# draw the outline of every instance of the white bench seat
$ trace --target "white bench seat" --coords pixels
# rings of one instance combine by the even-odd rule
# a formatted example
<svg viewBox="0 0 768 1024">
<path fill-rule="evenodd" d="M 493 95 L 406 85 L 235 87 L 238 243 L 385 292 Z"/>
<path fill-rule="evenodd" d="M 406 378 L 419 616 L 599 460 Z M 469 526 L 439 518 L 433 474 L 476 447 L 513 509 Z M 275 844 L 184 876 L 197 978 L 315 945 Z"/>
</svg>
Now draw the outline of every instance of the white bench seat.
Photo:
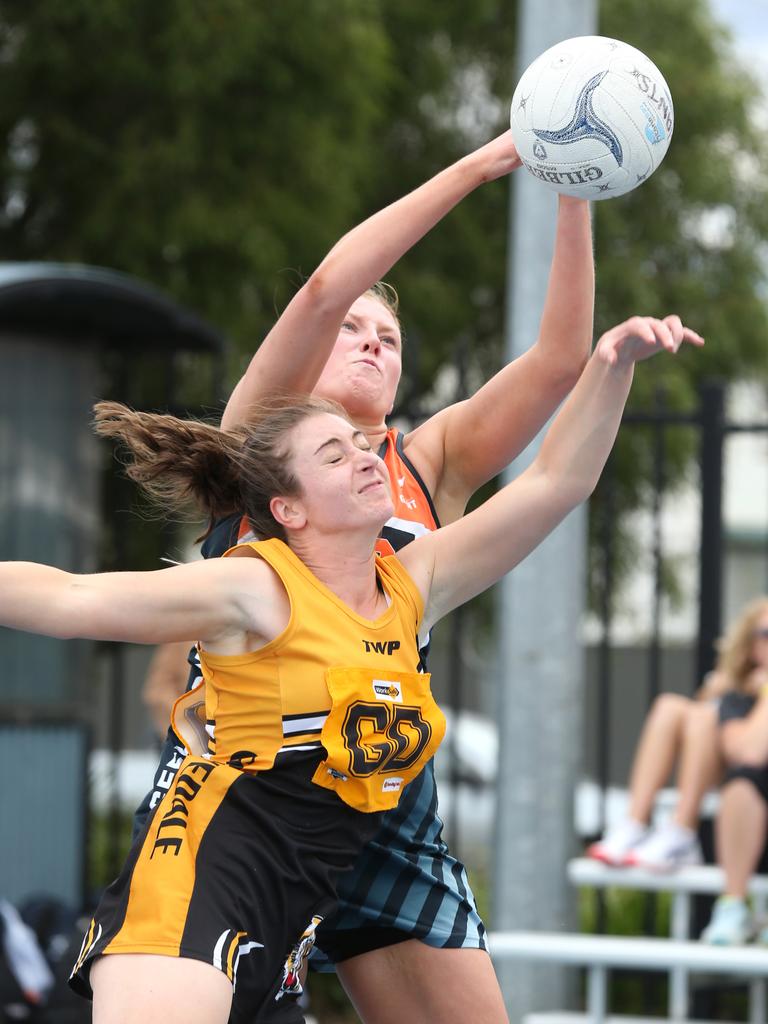
<svg viewBox="0 0 768 1024">
<path fill-rule="evenodd" d="M 522 1020 L 522 1024 L 592 1024 L 592 1019 L 589 1014 L 581 1012 L 554 1011 L 536 1012 L 525 1015 Z M 629 1016 L 631 1015 L 608 1015 L 605 1019 L 605 1024 L 669 1024 L 668 1018 Z M 699 1021 L 687 1020 L 679 1024 L 713 1024 L 713 1021 Z M 718 1024 L 727 1024 L 727 1022 L 718 1022 Z"/>
<path fill-rule="evenodd" d="M 585 887 L 604 888 L 612 887 L 645 891 L 714 895 L 720 894 L 724 887 L 724 876 L 721 868 L 713 865 L 689 866 L 668 873 L 654 872 L 639 868 L 620 868 L 610 867 L 596 860 L 588 858 L 576 858 L 568 862 L 567 876 L 574 885 Z M 752 896 L 768 897 L 768 875 L 754 875 L 750 880 L 749 891 Z"/>
<path fill-rule="evenodd" d="M 602 1024 L 607 1021 L 607 972 L 609 968 L 629 968 L 673 972 L 677 969 L 689 973 L 723 974 L 751 979 L 764 979 L 768 977 L 768 950 L 756 947 L 714 947 L 697 942 L 650 938 L 518 931 L 490 933 L 489 940 L 491 955 L 496 960 L 513 960 L 532 963 L 555 963 L 587 968 L 587 1009 L 590 1022 Z M 670 996 L 670 1019 L 681 1021 L 687 1014 L 687 988 Z M 751 999 L 750 1020 L 765 1020 L 763 986 Z"/>
<path fill-rule="evenodd" d="M 712 865 L 688 866 L 669 873 L 654 872 L 640 868 L 613 868 L 591 858 L 575 858 L 567 864 L 567 876 L 573 885 L 584 888 L 606 889 L 611 888 L 671 894 L 670 921 L 670 937 L 682 943 L 690 938 L 691 902 L 695 895 L 718 895 L 724 891 L 724 875 L 719 867 Z M 682 964 L 670 965 L 670 985 L 669 994 L 670 1016 L 679 1019 L 688 1001 L 688 967 Z M 748 886 L 755 913 L 758 918 L 765 916 L 768 905 L 768 875 L 753 875 Z M 766 1021 L 766 980 L 753 981 L 750 987 L 750 1021 Z M 768 957 L 768 950 L 762 953 Z"/>
<path fill-rule="evenodd" d="M 754 946 L 720 947 L 693 941 L 676 941 L 671 939 L 521 931 L 490 933 L 489 941 L 492 957 L 500 959 L 515 959 L 533 962 L 554 962 L 579 966 L 629 967 L 666 971 L 675 966 L 698 972 L 731 974 L 752 977 L 768 977 L 768 949 Z"/>
</svg>

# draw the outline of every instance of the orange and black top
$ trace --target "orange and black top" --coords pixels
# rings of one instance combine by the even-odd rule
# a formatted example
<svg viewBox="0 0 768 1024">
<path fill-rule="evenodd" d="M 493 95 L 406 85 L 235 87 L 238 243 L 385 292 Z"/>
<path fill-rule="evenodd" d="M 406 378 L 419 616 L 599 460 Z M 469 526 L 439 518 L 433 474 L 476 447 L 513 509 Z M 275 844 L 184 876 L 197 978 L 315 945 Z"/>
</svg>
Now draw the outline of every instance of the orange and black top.
<svg viewBox="0 0 768 1024">
<path fill-rule="evenodd" d="M 377 547 L 382 554 L 397 552 L 414 538 L 439 528 L 439 520 L 430 495 L 418 472 L 408 458 L 403 448 L 404 434 L 392 427 L 387 433 L 378 453 L 387 466 L 390 476 L 394 509 L 393 515 L 384 525 Z"/>
</svg>

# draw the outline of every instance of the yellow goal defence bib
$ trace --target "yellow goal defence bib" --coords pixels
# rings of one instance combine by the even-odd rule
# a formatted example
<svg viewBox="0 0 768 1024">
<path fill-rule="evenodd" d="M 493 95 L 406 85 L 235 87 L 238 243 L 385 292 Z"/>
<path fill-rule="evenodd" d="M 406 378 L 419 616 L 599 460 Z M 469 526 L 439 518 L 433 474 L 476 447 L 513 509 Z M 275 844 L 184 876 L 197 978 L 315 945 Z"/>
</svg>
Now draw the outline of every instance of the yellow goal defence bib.
<svg viewBox="0 0 768 1024">
<path fill-rule="evenodd" d="M 364 812 L 379 812 L 395 807 L 405 786 L 417 776 L 437 749 L 445 733 L 445 718 L 431 695 L 429 673 L 390 672 L 361 668 L 334 667 L 327 670 L 325 677 L 333 706 L 322 728 L 321 741 L 327 753 L 327 759 L 319 764 L 312 781 L 335 792 L 351 807 Z"/>
</svg>

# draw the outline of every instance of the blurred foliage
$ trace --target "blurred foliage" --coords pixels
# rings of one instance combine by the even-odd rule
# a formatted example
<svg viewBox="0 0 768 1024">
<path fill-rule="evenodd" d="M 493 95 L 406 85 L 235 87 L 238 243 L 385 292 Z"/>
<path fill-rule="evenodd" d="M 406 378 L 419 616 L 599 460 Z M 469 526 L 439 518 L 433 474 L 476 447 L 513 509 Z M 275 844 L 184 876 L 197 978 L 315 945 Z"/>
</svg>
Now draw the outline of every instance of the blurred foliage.
<svg viewBox="0 0 768 1024">
<path fill-rule="evenodd" d="M 497 2 L 412 4 L 403 0 L 291 0 L 269 5 L 240 0 L 156 4 L 151 0 L 59 3 L 41 0 L 4 5 L 1 46 L 6 86 L 0 101 L 4 211 L 0 225 L 0 258 L 72 260 L 115 267 L 147 279 L 198 311 L 231 337 L 242 360 L 251 352 L 297 285 L 344 230 L 470 149 L 469 134 L 483 141 L 505 118 L 502 108 L 492 103 L 492 123 L 486 123 L 489 90 L 507 95 L 512 84 L 513 14 Z M 506 189 L 502 186 L 479 193 L 404 265 L 399 285 L 414 333 L 422 338 L 423 373 L 431 374 L 470 321 L 477 342 L 498 345 L 504 262 Z M 476 318 L 467 299 L 475 286 L 481 290 L 481 316 Z"/>
<path fill-rule="evenodd" d="M 697 391 L 703 379 L 765 378 L 768 313 L 765 285 L 768 230 L 768 157 L 764 128 L 766 110 L 757 111 L 761 94 L 755 78 L 735 60 L 730 32 L 715 21 L 705 0 L 673 0 L 658 6 L 665 32 L 659 33 L 652 14 L 654 5 L 633 0 L 612 0 L 601 5 L 600 33 L 623 39 L 650 55 L 665 75 L 675 104 L 675 134 L 662 168 L 641 188 L 618 201 L 595 203 L 597 279 L 596 336 L 631 313 L 675 311 L 708 339 L 704 351 L 684 352 L 675 360 L 654 360 L 637 370 L 629 409 L 696 412 L 698 406 Z M 656 439 L 650 429 L 624 428 L 590 507 L 593 540 L 608 520 L 616 531 L 614 575 L 617 582 L 641 554 L 625 513 L 652 501 Z M 698 452 L 699 433 L 690 429 L 668 429 L 663 436 L 664 488 L 673 490 L 691 480 L 698 484 L 693 456 Z M 602 581 L 604 545 L 591 543 L 591 581 L 599 587 Z M 674 571 L 663 569 L 674 590 Z"/>
<path fill-rule="evenodd" d="M 87 895 L 86 903 L 90 910 L 96 905 L 103 889 L 115 879 L 122 867 L 124 859 L 130 848 L 132 838 L 133 814 L 117 810 L 115 813 L 101 812 L 92 812 L 90 817 L 88 838 Z"/>
<path fill-rule="evenodd" d="M 231 383 L 299 282 L 343 231 L 504 127 L 517 70 L 514 65 L 516 5 L 493 0 L 282 0 L 278 4 L 238 0 L 70 0 L 5 0 L 0 13 L 0 54 L 4 87 L 0 94 L 0 259 L 77 261 L 111 266 L 148 280 L 208 319 L 232 340 Z M 595 204 L 597 275 L 596 333 L 636 312 L 678 312 L 709 339 L 706 351 L 653 361 L 638 371 L 632 405 L 647 408 L 660 382 L 670 409 L 693 408 L 700 378 L 715 374 L 731 379 L 763 371 L 766 324 L 763 262 L 768 226 L 766 141 L 753 116 L 758 86 L 737 63 L 727 32 L 714 21 L 706 0 L 613 0 L 602 5 L 599 30 L 637 45 L 656 61 L 668 80 L 676 108 L 675 136 L 663 166 L 642 188 L 621 199 Z M 401 294 L 408 340 L 402 403 L 429 391 L 441 368 L 452 366 L 473 383 L 497 367 L 502 353 L 508 189 L 501 181 L 476 191 L 404 259 L 390 276 Z M 623 431 L 617 451 L 614 519 L 647 500 L 652 452 L 643 431 Z M 667 439 L 668 481 L 682 481 L 695 444 L 695 431 L 679 431 Z"/>
</svg>

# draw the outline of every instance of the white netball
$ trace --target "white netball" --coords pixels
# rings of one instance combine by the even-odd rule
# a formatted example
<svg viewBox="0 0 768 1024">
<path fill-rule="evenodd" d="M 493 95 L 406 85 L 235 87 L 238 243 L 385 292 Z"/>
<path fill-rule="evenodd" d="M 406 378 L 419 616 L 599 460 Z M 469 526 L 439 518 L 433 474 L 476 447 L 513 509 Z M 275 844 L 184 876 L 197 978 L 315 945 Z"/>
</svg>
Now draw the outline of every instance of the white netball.
<svg viewBox="0 0 768 1024">
<path fill-rule="evenodd" d="M 625 194 L 644 182 L 660 164 L 667 152 L 674 127 L 673 103 L 667 83 L 655 64 L 641 51 L 619 40 L 598 36 L 581 36 L 562 41 L 541 54 L 524 72 L 514 92 L 510 115 L 512 134 L 521 159 L 531 174 L 559 193 L 590 199 L 605 199 Z"/>
</svg>

